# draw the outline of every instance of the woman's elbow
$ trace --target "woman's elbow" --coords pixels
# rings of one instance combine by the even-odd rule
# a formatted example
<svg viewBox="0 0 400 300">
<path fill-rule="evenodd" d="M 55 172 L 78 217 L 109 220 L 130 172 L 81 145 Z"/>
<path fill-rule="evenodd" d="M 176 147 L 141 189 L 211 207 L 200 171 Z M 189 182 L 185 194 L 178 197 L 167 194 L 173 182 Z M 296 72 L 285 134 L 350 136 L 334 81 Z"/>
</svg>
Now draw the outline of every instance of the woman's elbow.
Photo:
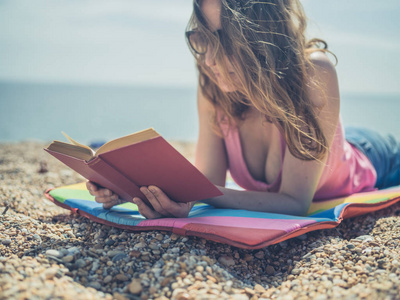
<svg viewBox="0 0 400 300">
<path fill-rule="evenodd" d="M 285 195 L 290 198 L 289 207 L 288 211 L 290 211 L 290 214 L 293 215 L 303 217 L 307 216 L 312 200 L 313 199 L 303 198 L 296 198 L 289 195 Z"/>
</svg>

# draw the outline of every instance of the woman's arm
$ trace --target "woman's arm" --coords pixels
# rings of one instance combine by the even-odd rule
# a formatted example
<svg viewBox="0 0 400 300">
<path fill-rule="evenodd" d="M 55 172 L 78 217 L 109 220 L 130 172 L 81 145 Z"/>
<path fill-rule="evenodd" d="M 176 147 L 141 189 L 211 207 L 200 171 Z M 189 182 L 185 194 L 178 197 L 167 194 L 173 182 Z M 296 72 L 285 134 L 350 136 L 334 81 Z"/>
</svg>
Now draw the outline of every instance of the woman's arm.
<svg viewBox="0 0 400 300">
<path fill-rule="evenodd" d="M 211 103 L 202 95 L 199 86 L 198 93 L 198 105 L 199 127 L 199 134 L 196 148 L 195 165 L 214 185 L 225 186 L 227 167 L 227 156 L 223 138 L 216 133 L 212 125 L 212 119 L 215 110 Z"/>
<path fill-rule="evenodd" d="M 217 187 L 225 195 L 200 201 L 219 208 L 245 209 L 246 210 L 294 215 L 298 215 L 302 216 L 306 214 L 308 209 L 303 203 L 294 197 L 288 194 L 267 192 L 251 191 L 244 191 L 229 189 L 222 187 Z"/>
</svg>

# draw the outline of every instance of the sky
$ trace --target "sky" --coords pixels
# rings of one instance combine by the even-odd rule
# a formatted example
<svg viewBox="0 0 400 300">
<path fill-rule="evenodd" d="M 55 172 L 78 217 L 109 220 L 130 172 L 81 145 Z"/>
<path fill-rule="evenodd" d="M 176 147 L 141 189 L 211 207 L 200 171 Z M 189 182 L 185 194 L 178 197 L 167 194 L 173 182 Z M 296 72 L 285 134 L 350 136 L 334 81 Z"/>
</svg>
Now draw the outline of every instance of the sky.
<svg viewBox="0 0 400 300">
<path fill-rule="evenodd" d="M 153 0 L 149 1 L 127 0 L 0 0 L 0 80 L 90 84 L 192 87 L 196 86 L 196 73 L 193 60 L 185 42 L 184 33 L 186 25 L 191 13 L 192 0 Z M 336 54 L 339 60 L 337 67 L 341 91 L 351 93 L 400 94 L 400 17 L 400 0 L 302 0 L 309 22 L 309 36 L 317 36 L 327 41 L 330 49 Z"/>
</svg>

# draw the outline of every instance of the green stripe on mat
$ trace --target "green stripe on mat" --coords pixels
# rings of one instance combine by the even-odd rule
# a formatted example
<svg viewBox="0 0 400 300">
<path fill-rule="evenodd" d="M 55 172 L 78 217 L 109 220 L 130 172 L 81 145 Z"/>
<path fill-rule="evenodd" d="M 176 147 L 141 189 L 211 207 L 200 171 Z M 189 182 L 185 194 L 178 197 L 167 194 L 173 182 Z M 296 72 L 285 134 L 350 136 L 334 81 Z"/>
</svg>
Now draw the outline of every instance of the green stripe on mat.
<svg viewBox="0 0 400 300">
<path fill-rule="evenodd" d="M 81 199 L 91 201 L 95 201 L 94 197 L 87 191 L 89 190 L 80 190 L 76 189 L 76 190 L 72 189 L 56 188 L 58 189 L 51 190 L 49 193 L 53 198 L 62 203 L 67 199 Z"/>
<path fill-rule="evenodd" d="M 377 203 L 386 201 L 392 198 L 395 198 L 393 197 L 383 197 L 385 198 L 374 199 L 368 200 L 363 203 Z"/>
</svg>

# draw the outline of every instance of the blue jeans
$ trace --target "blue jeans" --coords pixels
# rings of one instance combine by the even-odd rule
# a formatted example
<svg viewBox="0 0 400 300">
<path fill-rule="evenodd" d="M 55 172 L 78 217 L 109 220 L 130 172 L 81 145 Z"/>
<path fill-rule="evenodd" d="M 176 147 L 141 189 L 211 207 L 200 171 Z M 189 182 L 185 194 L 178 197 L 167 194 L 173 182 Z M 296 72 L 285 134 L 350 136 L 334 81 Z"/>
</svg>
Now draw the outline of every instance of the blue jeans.
<svg viewBox="0 0 400 300">
<path fill-rule="evenodd" d="M 348 142 L 356 147 L 367 156 L 375 168 L 377 173 L 377 181 L 375 186 L 379 189 L 400 185 L 400 143 L 391 135 L 385 137 L 372 130 L 362 128 L 346 127 L 346 139 Z"/>
</svg>

